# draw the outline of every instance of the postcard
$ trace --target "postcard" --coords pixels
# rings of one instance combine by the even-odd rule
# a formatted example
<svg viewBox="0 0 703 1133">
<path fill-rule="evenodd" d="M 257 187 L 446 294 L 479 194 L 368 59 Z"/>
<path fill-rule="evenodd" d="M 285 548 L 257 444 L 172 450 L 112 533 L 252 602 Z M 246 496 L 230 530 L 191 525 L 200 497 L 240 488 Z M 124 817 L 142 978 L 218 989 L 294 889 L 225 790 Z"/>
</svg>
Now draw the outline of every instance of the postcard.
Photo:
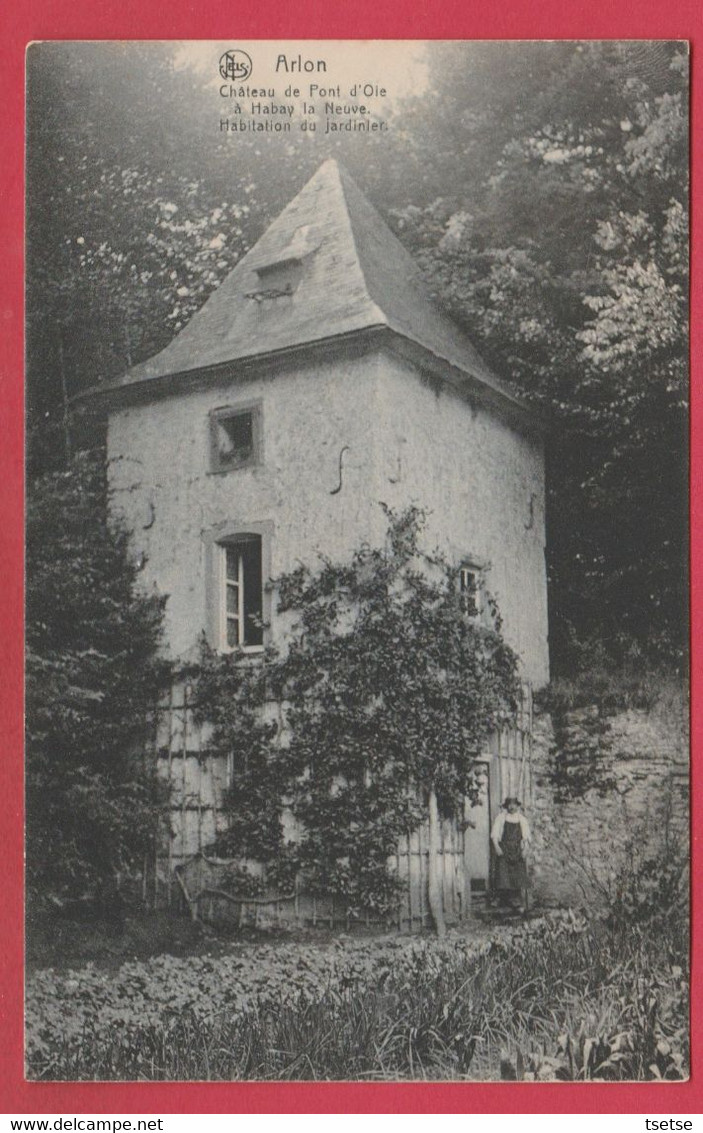
<svg viewBox="0 0 703 1133">
<path fill-rule="evenodd" d="M 232 40 L 37 41 L 27 51 L 26 250 L 26 1075 L 30 1082 L 228 1082 L 675 1083 L 689 1079 L 688 390 L 688 43 L 678 40 Z"/>
</svg>

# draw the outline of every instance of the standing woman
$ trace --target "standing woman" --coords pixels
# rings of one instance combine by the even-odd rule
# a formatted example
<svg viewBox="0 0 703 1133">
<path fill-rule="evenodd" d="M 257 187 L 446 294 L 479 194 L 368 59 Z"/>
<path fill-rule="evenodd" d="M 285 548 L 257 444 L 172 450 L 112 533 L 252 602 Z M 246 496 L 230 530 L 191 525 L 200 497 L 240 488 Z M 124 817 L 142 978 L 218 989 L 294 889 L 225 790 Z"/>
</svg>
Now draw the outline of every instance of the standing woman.
<svg viewBox="0 0 703 1133">
<path fill-rule="evenodd" d="M 527 872 L 524 852 L 531 839 L 531 833 L 528 821 L 520 810 L 521 804 L 518 798 L 511 796 L 505 798 L 502 808 L 494 822 L 491 833 L 491 839 L 496 855 L 495 885 L 498 895 L 499 903 L 503 906 L 516 907 L 519 912 L 525 912 L 527 907 Z"/>
</svg>

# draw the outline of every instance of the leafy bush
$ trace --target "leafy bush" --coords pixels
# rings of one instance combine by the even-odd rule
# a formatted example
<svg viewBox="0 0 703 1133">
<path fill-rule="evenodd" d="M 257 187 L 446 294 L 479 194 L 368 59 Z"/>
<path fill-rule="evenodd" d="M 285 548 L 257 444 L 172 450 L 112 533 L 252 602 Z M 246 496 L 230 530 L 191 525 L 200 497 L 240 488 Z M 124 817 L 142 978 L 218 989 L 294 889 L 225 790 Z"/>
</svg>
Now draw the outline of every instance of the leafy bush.
<svg viewBox="0 0 703 1133">
<path fill-rule="evenodd" d="M 559 718 L 578 708 L 596 705 L 603 716 L 608 716 L 627 709 L 642 709 L 684 726 L 687 718 L 687 675 L 685 670 L 664 666 L 652 667 L 639 652 L 630 652 L 625 660 L 616 662 L 600 646 L 586 650 L 585 657 L 574 664 L 569 676 L 559 675 L 537 697 L 539 705 Z"/>
<path fill-rule="evenodd" d="M 137 568 L 130 557 L 126 534 L 107 521 L 105 464 L 101 456 L 80 454 L 66 472 L 46 476 L 32 484 L 27 508 L 27 773 L 26 777 L 28 886 L 33 893 L 80 894 L 86 889 L 112 891 L 118 871 L 130 869 L 151 848 L 162 810 L 152 767 L 145 764 L 142 752 L 151 714 L 165 670 L 157 655 L 164 601 L 139 593 Z"/>
<path fill-rule="evenodd" d="M 571 988 L 549 1024 L 538 1024 L 539 1043 L 532 1027 L 517 1026 L 512 1055 L 504 1055 L 501 1071 L 503 1078 L 526 1080 L 578 1080 L 677 1079 L 686 1078 L 689 1052 L 687 967 L 689 958 L 688 859 L 686 840 L 677 835 L 666 807 L 659 813 L 659 845 L 653 849 L 647 838 L 647 824 L 634 828 L 624 844 L 613 848 L 613 868 L 606 872 L 587 870 L 592 891 L 599 899 L 600 918 L 582 922 L 584 932 L 593 939 L 599 977 L 586 995 Z"/>
<path fill-rule="evenodd" d="M 687 920 L 682 912 L 687 894 L 687 859 L 682 850 L 667 845 L 653 856 L 639 854 L 630 847 L 630 860 L 626 868 L 621 868 L 616 875 L 609 907 L 609 916 L 613 925 L 623 932 L 629 931 L 633 925 L 643 924 L 648 926 L 657 925 L 664 921 L 684 924 Z"/>
<path fill-rule="evenodd" d="M 640 821 L 626 825 L 623 837 L 613 835 L 605 869 L 603 861 L 595 862 L 581 852 L 578 863 L 586 881 L 586 891 L 597 905 L 612 933 L 626 946 L 633 933 L 638 931 L 667 942 L 675 961 L 685 965 L 688 952 L 689 861 L 688 840 L 684 829 L 674 821 L 672 795 L 664 787 L 656 805 Z"/>
</svg>

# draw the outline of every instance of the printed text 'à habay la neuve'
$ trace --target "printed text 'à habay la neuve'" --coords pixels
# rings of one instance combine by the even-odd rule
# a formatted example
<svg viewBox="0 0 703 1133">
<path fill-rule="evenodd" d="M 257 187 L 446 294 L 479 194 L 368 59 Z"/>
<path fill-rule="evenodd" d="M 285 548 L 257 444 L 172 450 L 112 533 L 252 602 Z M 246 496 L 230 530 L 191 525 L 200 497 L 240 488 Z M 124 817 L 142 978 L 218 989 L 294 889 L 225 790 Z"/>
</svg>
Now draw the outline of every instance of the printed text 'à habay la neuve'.
<svg viewBox="0 0 703 1133">
<path fill-rule="evenodd" d="M 258 88 L 242 87 L 225 84 L 219 93 L 230 100 L 228 110 L 233 117 L 220 119 L 220 130 L 227 132 L 263 131 L 288 132 L 297 106 L 302 114 L 301 129 L 317 130 L 317 117 L 324 120 L 324 132 L 347 131 L 372 132 L 382 132 L 388 129 L 387 123 L 373 119 L 367 104 L 354 101 L 338 102 L 332 100 L 341 96 L 340 88 L 315 89 L 318 102 L 276 102 L 274 88 L 269 88 L 264 96 Z M 283 97 L 299 99 L 300 93 L 298 88 L 288 87 Z M 377 93 L 377 97 L 386 97 L 385 89 L 369 84 L 367 89 Z M 356 94 L 356 86 L 350 92 L 352 100 Z"/>
</svg>

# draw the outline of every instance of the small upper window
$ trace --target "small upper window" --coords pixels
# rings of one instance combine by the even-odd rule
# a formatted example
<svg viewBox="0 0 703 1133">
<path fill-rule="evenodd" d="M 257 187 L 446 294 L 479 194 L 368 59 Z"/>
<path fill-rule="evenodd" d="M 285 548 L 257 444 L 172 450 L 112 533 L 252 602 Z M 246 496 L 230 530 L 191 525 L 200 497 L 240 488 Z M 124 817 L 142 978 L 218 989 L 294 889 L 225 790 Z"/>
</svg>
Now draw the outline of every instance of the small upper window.
<svg viewBox="0 0 703 1133">
<path fill-rule="evenodd" d="M 211 471 L 221 472 L 250 466 L 259 462 L 260 456 L 260 407 L 248 407 L 239 409 L 225 408 L 215 410 L 211 415 Z"/>
<path fill-rule="evenodd" d="M 479 620 L 482 610 L 482 576 L 480 568 L 470 565 L 460 567 L 459 576 L 459 588 L 462 607 L 466 615 L 475 620 Z"/>
</svg>

